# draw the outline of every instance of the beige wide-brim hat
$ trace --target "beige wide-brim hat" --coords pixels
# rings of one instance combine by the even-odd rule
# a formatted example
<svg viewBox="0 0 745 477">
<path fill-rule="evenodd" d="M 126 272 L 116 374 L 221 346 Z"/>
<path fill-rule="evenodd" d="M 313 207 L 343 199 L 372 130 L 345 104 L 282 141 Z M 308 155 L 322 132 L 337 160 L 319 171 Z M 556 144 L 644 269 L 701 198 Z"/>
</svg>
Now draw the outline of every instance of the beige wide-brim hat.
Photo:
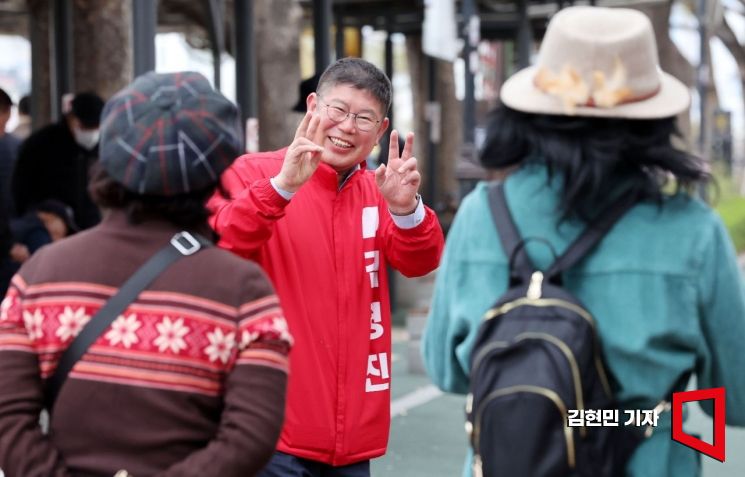
<svg viewBox="0 0 745 477">
<path fill-rule="evenodd" d="M 500 91 L 501 101 L 510 108 L 528 113 L 642 119 L 671 117 L 686 110 L 690 103 L 690 92 L 683 83 L 660 69 L 654 33 L 649 19 L 638 10 L 579 6 L 567 8 L 556 13 L 550 21 L 539 52 L 537 64 L 519 71 L 506 81 Z"/>
</svg>

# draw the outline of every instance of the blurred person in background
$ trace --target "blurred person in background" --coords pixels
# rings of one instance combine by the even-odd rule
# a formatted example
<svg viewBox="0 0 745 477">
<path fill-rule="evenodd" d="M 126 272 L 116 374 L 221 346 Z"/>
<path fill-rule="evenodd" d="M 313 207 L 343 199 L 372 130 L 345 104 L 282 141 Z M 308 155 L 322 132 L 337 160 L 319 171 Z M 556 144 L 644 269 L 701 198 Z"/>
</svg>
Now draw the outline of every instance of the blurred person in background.
<svg viewBox="0 0 745 477">
<path fill-rule="evenodd" d="M 299 113 L 307 113 L 307 97 L 312 93 L 316 92 L 320 77 L 319 73 L 314 75 L 301 81 L 299 85 L 298 98 L 297 103 L 293 106 L 292 110 Z"/>
<path fill-rule="evenodd" d="M 101 156 L 91 183 L 92 197 L 105 211 L 102 224 L 40 249 L 20 268 L 0 308 L 0 466 L 7 476 L 102 476 L 245 477 L 255 475 L 271 457 L 280 431 L 284 412 L 288 354 L 292 339 L 270 282 L 257 265 L 218 248 L 207 246 L 172 263 L 105 329 L 72 369 L 52 407 L 48 435 L 44 435 L 38 423 L 49 383 L 63 353 L 88 322 L 140 266 L 183 233 L 210 236 L 205 202 L 214 191 L 221 174 L 243 149 L 239 110 L 197 73 L 145 74 L 114 96 L 105 107 L 102 123 Z"/>
<path fill-rule="evenodd" d="M 65 114 L 60 121 L 49 125 L 31 134 L 23 143 L 19 151 L 13 178 L 12 189 L 15 210 L 18 215 L 23 214 L 45 199 L 56 199 L 72 207 L 76 221 L 83 230 L 100 222 L 100 212 L 93 203 L 88 192 L 89 177 L 91 165 L 96 162 L 98 155 L 99 127 L 103 101 L 96 93 L 85 92 L 76 94 L 70 103 L 70 111 Z"/>
<path fill-rule="evenodd" d="M 9 217 L 13 215 L 13 204 L 11 192 L 11 183 L 13 172 L 17 159 L 17 155 L 21 140 L 12 134 L 5 131 L 11 114 L 11 109 L 13 105 L 11 98 L 3 89 L 0 89 L 0 197 L 0 204 L 5 210 L 6 215 Z"/>
<path fill-rule="evenodd" d="M 0 289 L 3 297 L 7 287 L 7 285 L 15 270 L 10 268 L 6 268 L 5 262 L 10 260 L 10 252 L 14 242 L 11 230 L 9 224 L 9 219 L 6 208 L 3 205 L 0 198 Z"/>
<path fill-rule="evenodd" d="M 18 265 L 29 256 L 28 250 L 15 242 L 10 225 L 10 220 L 13 215 L 14 208 L 12 203 L 11 186 L 11 181 L 17 153 L 21 141 L 13 135 L 5 131 L 11 113 L 12 101 L 10 97 L 4 90 L 0 88 L 0 292 L 0 296 L 4 296 L 5 291 L 10 280 Z"/>
<path fill-rule="evenodd" d="M 75 224 L 73 210 L 65 204 L 54 199 L 47 199 L 38 204 L 33 210 L 20 217 L 11 219 L 11 229 L 15 238 L 16 242 L 22 243 L 28 247 L 30 253 L 33 253 L 43 246 L 54 241 L 60 240 L 79 231 L 79 227 Z"/>
<path fill-rule="evenodd" d="M 53 199 L 48 199 L 39 204 L 32 210 L 20 217 L 12 218 L 8 221 L 10 234 L 11 246 L 7 252 L 0 261 L 0 296 L 4 296 L 6 292 L 12 276 L 31 255 L 43 246 L 66 237 L 78 231 L 78 227 L 74 220 L 73 213 L 70 207 Z"/>
<path fill-rule="evenodd" d="M 25 95 L 19 100 L 18 107 L 18 114 L 16 127 L 13 129 L 12 134 L 21 140 L 25 140 L 30 135 L 32 124 L 30 99 L 30 95 Z"/>
</svg>

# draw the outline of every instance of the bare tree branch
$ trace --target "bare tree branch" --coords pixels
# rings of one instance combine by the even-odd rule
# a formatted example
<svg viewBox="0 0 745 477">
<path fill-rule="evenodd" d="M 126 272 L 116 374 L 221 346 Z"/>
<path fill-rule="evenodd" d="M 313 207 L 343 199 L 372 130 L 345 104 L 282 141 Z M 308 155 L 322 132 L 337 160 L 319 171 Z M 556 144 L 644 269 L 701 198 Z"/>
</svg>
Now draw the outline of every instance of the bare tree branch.
<svg viewBox="0 0 745 477">
<path fill-rule="evenodd" d="M 736 61 L 741 74 L 745 80 L 745 46 L 740 44 L 737 37 L 734 33 L 725 16 L 720 24 L 719 24 L 715 34 L 724 44 L 730 52 Z M 740 0 L 741 2 L 745 2 L 745 0 Z"/>
</svg>

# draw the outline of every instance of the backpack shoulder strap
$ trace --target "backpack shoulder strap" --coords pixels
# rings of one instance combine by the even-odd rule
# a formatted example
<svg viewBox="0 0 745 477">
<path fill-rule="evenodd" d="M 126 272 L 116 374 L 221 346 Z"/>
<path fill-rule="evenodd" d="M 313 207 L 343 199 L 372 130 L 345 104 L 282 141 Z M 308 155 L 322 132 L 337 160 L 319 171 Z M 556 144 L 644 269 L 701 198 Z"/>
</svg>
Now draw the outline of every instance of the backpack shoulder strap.
<svg viewBox="0 0 745 477">
<path fill-rule="evenodd" d="M 61 356 L 54 374 L 49 378 L 45 395 L 47 410 L 51 412 L 54 403 L 62 387 L 74 365 L 79 361 L 89 348 L 110 325 L 138 296 L 142 291 L 169 266 L 181 257 L 193 254 L 204 248 L 213 245 L 210 241 L 200 235 L 182 231 L 172 237 L 169 244 L 160 250 L 139 268 L 87 323 Z"/>
<path fill-rule="evenodd" d="M 490 208 L 503 249 L 509 261 L 510 273 L 510 282 L 515 283 L 527 283 L 535 268 L 525 250 L 525 242 L 520 235 L 507 205 L 503 181 L 489 184 L 488 193 Z"/>
<path fill-rule="evenodd" d="M 635 197 L 623 196 L 614 202 L 592 222 L 585 229 L 580 235 L 566 250 L 549 268 L 545 275 L 547 279 L 557 278 L 561 273 L 569 269 L 577 263 L 589 253 L 603 238 L 606 234 L 623 215 L 635 205 L 637 201 Z"/>
</svg>

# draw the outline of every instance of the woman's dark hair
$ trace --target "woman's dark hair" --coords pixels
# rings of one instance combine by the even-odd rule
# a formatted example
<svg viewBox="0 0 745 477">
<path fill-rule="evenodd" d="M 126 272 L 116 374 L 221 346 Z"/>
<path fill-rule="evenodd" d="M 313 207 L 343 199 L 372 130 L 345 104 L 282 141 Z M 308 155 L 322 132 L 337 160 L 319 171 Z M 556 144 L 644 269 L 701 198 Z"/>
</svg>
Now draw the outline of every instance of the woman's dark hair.
<svg viewBox="0 0 745 477">
<path fill-rule="evenodd" d="M 489 169 L 501 169 L 516 165 L 533 163 L 546 165 L 551 179 L 555 174 L 562 178 L 564 187 L 559 208 L 564 219 L 576 217 L 586 220 L 591 218 L 614 198 L 631 194 L 639 200 L 653 200 L 661 203 L 664 195 L 663 188 L 673 179 L 677 191 L 690 189 L 698 183 L 705 182 L 710 178 L 701 159 L 672 146 L 672 137 L 678 135 L 674 117 L 660 119 L 638 120 L 611 118 L 597 118 L 528 114 L 503 106 L 490 113 L 485 144 L 481 154 L 481 163 Z"/>
<path fill-rule="evenodd" d="M 94 203 L 103 208 L 124 210 L 130 223 L 138 224 L 148 220 L 165 220 L 181 228 L 193 231 L 199 231 L 206 227 L 209 212 L 205 204 L 214 191 L 217 185 L 193 192 L 171 196 L 142 195 L 132 192 L 110 177 L 106 170 L 97 162 L 93 167 L 89 191 Z"/>
</svg>

